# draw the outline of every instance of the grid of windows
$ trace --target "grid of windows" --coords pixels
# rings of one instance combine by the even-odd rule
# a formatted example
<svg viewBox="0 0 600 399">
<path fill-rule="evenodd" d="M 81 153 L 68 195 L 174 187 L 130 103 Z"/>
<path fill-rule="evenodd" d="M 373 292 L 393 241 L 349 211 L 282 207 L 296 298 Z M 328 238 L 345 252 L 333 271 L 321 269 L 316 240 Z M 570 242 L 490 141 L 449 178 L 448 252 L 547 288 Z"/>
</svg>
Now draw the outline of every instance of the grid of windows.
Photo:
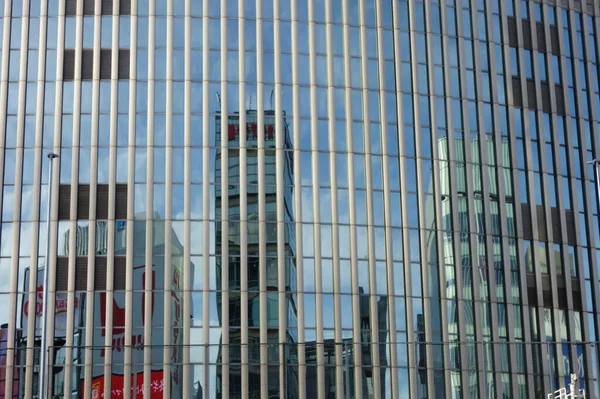
<svg viewBox="0 0 600 399">
<path fill-rule="evenodd" d="M 50 237 L 50 361 L 61 366 L 51 373 L 50 388 L 55 395 L 104 393 L 172 397 L 372 397 L 536 397 L 569 384 L 572 372 L 592 398 L 600 395 L 598 368 L 600 315 L 600 227 L 594 167 L 586 162 L 598 156 L 600 93 L 596 31 L 600 28 L 600 9 L 593 1 L 476 0 L 111 0 L 1 0 L 0 5 L 0 173 L 2 185 L 0 231 L 0 343 L 0 388 L 6 397 L 28 397 L 36 391 L 41 317 L 39 290 L 45 259 L 49 162 L 44 154 L 53 151 L 61 156 L 54 161 Z"/>
</svg>

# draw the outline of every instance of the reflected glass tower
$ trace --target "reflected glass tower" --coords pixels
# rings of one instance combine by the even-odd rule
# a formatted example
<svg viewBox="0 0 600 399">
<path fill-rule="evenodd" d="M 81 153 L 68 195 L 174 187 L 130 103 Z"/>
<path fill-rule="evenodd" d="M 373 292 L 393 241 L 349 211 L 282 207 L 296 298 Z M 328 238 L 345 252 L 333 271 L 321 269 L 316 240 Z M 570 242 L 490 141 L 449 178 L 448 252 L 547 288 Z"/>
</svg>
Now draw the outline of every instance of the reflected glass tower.
<svg viewBox="0 0 600 399">
<path fill-rule="evenodd" d="M 597 178 L 591 160 L 600 158 L 599 1 L 588 0 L 0 0 L 0 398 L 37 398 L 41 352 L 47 353 L 48 397 L 152 399 L 341 398 L 540 398 L 570 383 L 573 374 L 588 397 L 600 397 L 600 232 Z M 48 348 L 42 348 L 42 323 L 46 319 Z M 49 152 L 58 154 L 50 174 Z"/>
<path fill-rule="evenodd" d="M 268 368 L 269 396 L 279 396 L 280 370 L 286 375 L 281 377 L 289 386 L 287 397 L 297 398 L 298 373 L 278 366 L 279 362 L 288 363 L 289 351 L 297 346 L 297 309 L 295 301 L 296 282 L 295 245 L 293 207 L 293 152 L 285 111 L 281 116 L 284 141 L 284 165 L 277 165 L 275 157 L 275 114 L 273 110 L 265 110 L 263 116 L 263 128 L 259 133 L 256 110 L 246 110 L 245 114 L 246 128 L 240 128 L 240 117 L 238 112 L 228 115 L 227 121 L 222 121 L 220 113 L 215 116 L 216 143 L 215 172 L 215 193 L 216 219 L 221 221 L 216 225 L 216 287 L 226 287 L 227 293 L 217 292 L 217 303 L 220 325 L 226 332 L 220 341 L 218 363 L 223 363 L 224 358 L 235 364 L 228 367 L 224 363 L 217 371 L 217 395 L 222 394 L 224 384 L 228 384 L 229 395 L 241 398 L 242 390 L 241 363 L 243 350 L 249 364 L 248 373 L 249 397 L 260 397 L 261 371 L 261 351 L 266 350 L 270 364 Z M 266 293 L 260 289 L 260 247 L 259 204 L 264 200 L 265 220 L 266 278 Z M 241 255 L 240 211 L 243 191 L 245 192 L 245 205 L 248 224 L 246 238 L 247 252 L 246 261 L 242 264 Z M 264 196 L 260 195 L 258 184 L 258 134 L 263 135 L 265 150 L 263 171 L 265 184 Z M 284 323 L 279 323 L 278 285 L 280 272 L 284 273 L 285 291 L 283 306 Z M 278 255 L 278 235 L 280 230 L 283 237 L 284 268 L 279 270 Z M 276 191 L 276 167 L 281 167 L 285 184 L 283 193 Z M 265 313 L 267 342 L 261 346 L 261 311 Z M 284 214 L 283 223 L 278 224 L 277 211 L 277 196 L 282 197 Z M 246 158 L 241 160 L 239 146 L 240 136 L 245 130 Z M 246 161 L 245 191 L 240 187 L 240 163 Z M 245 274 L 247 295 L 241 296 L 242 274 Z M 228 250 L 228 261 L 223 263 L 224 246 L 226 241 Z M 280 333 L 285 337 L 282 345 L 278 345 Z M 224 304 L 228 304 L 228 312 L 223 312 Z M 228 229 L 223 229 L 223 223 L 228 223 Z M 228 265 L 228 271 L 223 272 L 224 265 Z M 223 276 L 228 276 L 228 280 L 223 282 Z M 226 134 L 221 133 L 222 128 L 226 129 Z M 228 142 L 221 144 L 223 137 Z M 261 308 L 261 301 L 267 305 Z M 228 320 L 222 319 L 228 313 Z"/>
</svg>

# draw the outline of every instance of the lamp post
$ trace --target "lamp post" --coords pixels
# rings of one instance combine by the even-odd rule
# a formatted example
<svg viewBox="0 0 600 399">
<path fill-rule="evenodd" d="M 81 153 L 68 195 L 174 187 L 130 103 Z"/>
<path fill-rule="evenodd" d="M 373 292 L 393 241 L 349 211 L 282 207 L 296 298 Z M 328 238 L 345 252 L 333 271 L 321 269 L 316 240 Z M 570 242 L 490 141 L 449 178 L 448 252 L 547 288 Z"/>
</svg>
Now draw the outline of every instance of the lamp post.
<svg viewBox="0 0 600 399">
<path fill-rule="evenodd" d="M 46 388 L 46 382 L 48 371 L 46 367 L 46 355 L 48 351 L 47 336 L 47 313 L 49 269 L 50 237 L 51 204 L 52 194 L 53 160 L 59 156 L 52 152 L 47 155 L 50 163 L 49 172 L 47 203 L 46 234 L 46 242 L 45 265 L 43 275 L 43 286 L 41 339 L 39 360 L 38 399 L 44 399 L 47 397 Z"/>
</svg>

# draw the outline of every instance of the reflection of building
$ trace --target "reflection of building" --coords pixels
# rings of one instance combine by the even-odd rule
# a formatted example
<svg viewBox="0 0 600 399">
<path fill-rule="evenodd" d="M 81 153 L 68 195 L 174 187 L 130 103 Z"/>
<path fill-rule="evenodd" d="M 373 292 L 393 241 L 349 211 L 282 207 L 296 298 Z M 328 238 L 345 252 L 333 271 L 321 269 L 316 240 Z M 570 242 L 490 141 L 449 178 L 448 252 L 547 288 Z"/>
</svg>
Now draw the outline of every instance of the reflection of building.
<svg viewBox="0 0 600 399">
<path fill-rule="evenodd" d="M 152 363 L 151 379 L 153 386 L 160 386 L 166 377 L 171 380 L 170 398 L 182 397 L 182 327 L 183 317 L 181 304 L 183 247 L 173 229 L 171 235 L 171 271 L 170 286 L 165 286 L 165 271 L 164 256 L 155 256 L 150 271 L 152 275 L 152 303 L 151 322 L 153 332 L 149 343 L 144 341 L 144 327 L 146 323 L 144 315 L 144 293 L 147 269 L 142 255 L 134 257 L 133 274 L 132 316 L 134 325 L 131 338 L 131 373 L 137 376 L 137 389 L 140 395 L 143 378 L 144 346 L 150 347 Z M 126 248 L 126 221 L 116 221 L 115 226 L 114 249 L 114 287 L 112 309 L 108 307 L 104 281 L 97 281 L 94 296 L 93 332 L 92 371 L 92 394 L 101 394 L 105 381 L 104 361 L 108 350 L 112 352 L 112 373 L 111 382 L 113 391 L 123 389 L 123 376 L 125 360 L 125 333 L 126 299 L 123 291 L 126 278 L 125 256 Z M 56 296 L 57 308 L 55 312 L 55 349 L 52 387 L 55 395 L 63 395 L 64 379 L 65 348 L 66 322 L 66 293 L 58 292 Z M 74 346 L 72 363 L 81 364 L 85 351 L 83 347 L 85 340 L 85 295 L 78 292 L 85 291 L 86 280 L 76 276 L 76 309 Z M 95 246 L 96 268 L 105 273 L 108 236 L 107 221 L 97 221 Z M 76 265 L 87 265 L 89 224 L 80 223 L 77 227 L 76 248 Z M 153 254 L 165 254 L 165 222 L 156 215 L 153 225 Z M 62 233 L 62 256 L 57 259 L 57 272 L 67 274 L 70 230 Z M 134 223 L 134 252 L 142 253 L 145 246 L 145 223 Z M 84 367 L 78 367 L 72 377 L 73 395 L 83 395 Z M 170 376 L 165 376 L 163 363 L 164 345 L 171 345 Z M 170 292 L 170 321 L 164 320 L 164 296 L 156 294 L 163 291 Z M 105 347 L 108 315 L 109 311 L 112 322 L 111 350 Z M 160 332 L 164 328 L 171 328 L 171 342 L 165 343 Z M 67 280 L 57 282 L 57 289 L 64 289 Z M 22 314 L 24 330 L 27 322 L 26 315 Z M 65 309 L 59 309 L 59 303 L 64 303 Z"/>
<path fill-rule="evenodd" d="M 6 364 L 8 354 L 6 348 L 7 340 L 7 324 L 2 324 L 0 327 L 0 397 L 4 398 L 5 386 L 10 382 L 6 380 L 6 371 L 7 373 Z M 12 381 L 13 391 L 12 398 L 19 398 L 19 382 L 24 383 L 22 379 L 20 379 L 20 373 L 14 373 Z M 23 362 L 17 360 L 16 364 L 22 364 Z M 17 351 L 17 355 L 21 352 Z"/>
<path fill-rule="evenodd" d="M 216 232 L 216 244 L 217 261 L 216 268 L 217 288 L 222 286 L 221 242 L 228 239 L 229 249 L 229 327 L 230 355 L 237 359 L 229 359 L 238 363 L 241 335 L 240 328 L 248 328 L 249 343 L 258 343 L 260 339 L 259 274 L 259 233 L 258 213 L 259 199 L 258 186 L 257 115 L 255 110 L 246 110 L 247 211 L 248 221 L 247 240 L 248 264 L 240 264 L 240 200 L 239 113 L 228 115 L 228 171 L 223 171 L 221 165 L 221 116 L 217 114 L 215 121 L 216 126 L 217 152 L 215 167 L 216 181 L 216 220 L 218 220 Z M 293 195 L 291 185 L 293 181 L 292 152 L 285 151 L 283 171 L 285 186 L 283 193 L 277 193 L 275 184 L 276 176 L 275 152 L 267 149 L 274 148 L 276 115 L 273 111 L 264 111 L 265 166 L 266 256 L 267 337 L 269 344 L 278 344 L 279 328 L 278 315 L 277 206 L 278 194 L 283 196 L 285 219 L 284 231 L 286 284 L 289 290 L 294 291 L 295 281 L 295 238 L 291 223 L 293 219 L 292 208 Z M 257 344 L 249 349 L 249 395 L 254 398 L 260 396 L 260 352 Z M 288 326 L 296 326 L 296 306 L 292 295 L 286 295 L 288 343 L 292 345 L 296 343 L 295 331 Z M 236 365 L 229 368 L 229 393 L 233 398 L 241 395 L 241 383 L 240 366 Z M 248 303 L 243 305 L 239 294 L 241 268 L 246 268 L 248 277 Z M 279 365 L 269 366 L 269 390 L 278 396 Z M 222 201 L 223 194 L 228 196 L 228 207 L 229 237 L 223 237 L 221 220 L 223 216 Z M 286 377 L 290 398 L 296 397 L 297 387 L 297 376 L 291 371 Z M 282 121 L 285 149 L 290 149 L 291 145 L 288 128 L 284 114 Z M 246 306 L 248 310 L 248 326 L 241 326 L 241 306 Z M 274 345 L 269 350 L 268 357 L 278 363 L 278 348 Z M 222 193 L 221 176 L 227 172 L 228 193 Z M 221 295 L 219 291 L 217 298 L 219 318 L 222 314 Z M 217 371 L 218 384 L 222 384 L 220 367 Z M 222 392 L 217 385 L 217 394 Z"/>
</svg>

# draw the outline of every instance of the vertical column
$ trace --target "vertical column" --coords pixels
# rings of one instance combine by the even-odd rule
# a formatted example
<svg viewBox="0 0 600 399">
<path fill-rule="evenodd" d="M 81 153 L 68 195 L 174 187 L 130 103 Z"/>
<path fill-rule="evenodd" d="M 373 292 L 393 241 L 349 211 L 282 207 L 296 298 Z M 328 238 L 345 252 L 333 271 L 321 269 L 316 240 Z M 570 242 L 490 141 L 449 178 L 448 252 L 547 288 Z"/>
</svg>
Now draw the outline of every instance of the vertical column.
<svg viewBox="0 0 600 399">
<path fill-rule="evenodd" d="M 296 241 L 295 241 L 297 256 L 296 260 L 297 282 L 297 301 L 298 331 L 298 346 L 297 350 L 298 360 L 298 393 L 299 399 L 305 399 L 306 395 L 306 369 L 305 346 L 305 332 L 304 281 L 302 222 L 302 166 L 300 162 L 301 157 L 300 144 L 301 139 L 300 120 L 299 115 L 300 111 L 298 77 L 298 43 L 299 39 L 298 32 L 298 6 L 297 1 L 303 0 L 291 0 L 292 60 L 292 96 L 293 136 L 294 150 L 293 149 L 294 167 L 293 171 L 294 179 L 294 200 Z"/>
<path fill-rule="evenodd" d="M 193 366 L 190 363 L 191 322 L 188 316 L 192 314 L 192 300 L 191 291 L 193 283 L 190 257 L 191 253 L 191 233 L 190 229 L 191 219 L 190 199 L 191 177 L 191 57 L 191 1 L 187 0 L 185 3 L 184 17 L 185 21 L 184 78 L 184 239 L 183 262 L 183 372 L 182 380 L 183 388 L 183 399 L 190 399 L 191 395 L 192 377 Z"/>
<path fill-rule="evenodd" d="M 9 61 L 9 55 L 10 51 L 4 50 L 2 54 L 2 63 L 0 87 L 0 140 L 1 148 L 4 148 L 5 143 L 7 106 Z M 16 323 L 9 324 L 7 339 L 7 346 L 6 381 L 12 381 L 15 370 L 15 349 Z M 18 271 L 11 261 L 10 287 L 9 320 L 16 320 L 16 304 L 17 302 L 16 293 L 18 289 Z M 3 49 L 10 49 L 11 17 L 12 1 L 5 1 L 4 8 L 4 21 L 8 21 L 3 25 Z M 0 161 L 2 161 L 2 167 L 0 179 L 4 185 L 4 151 L 0 151 Z M 5 384 L 5 397 L 12 397 L 13 384 Z M 0 206 L 5 199 L 0 198 Z M 12 251 L 14 253 L 14 247 Z"/>
<path fill-rule="evenodd" d="M 405 182 L 405 164 L 404 157 L 406 153 L 405 147 L 403 119 L 404 112 L 402 98 L 402 80 L 401 71 L 397 62 L 396 67 L 395 92 L 397 100 L 396 108 L 398 124 L 398 141 L 400 188 L 400 197 L 404 199 L 407 198 L 407 190 Z M 414 319 L 412 306 L 412 302 L 407 299 L 405 302 L 405 317 L 407 325 L 406 339 L 407 343 L 398 343 L 406 348 L 409 365 L 416 364 L 416 352 L 414 343 L 415 339 L 414 329 L 411 323 Z M 402 248 L 404 263 L 404 273 L 403 277 L 405 282 L 411 281 L 411 268 L 405 264 L 410 261 L 410 245 L 408 231 L 406 227 L 408 225 L 409 211 L 408 206 L 403 206 L 401 210 L 402 232 Z M 397 2 L 393 2 L 394 50 L 394 60 L 401 60 L 401 46 L 409 46 L 409 43 L 404 43 L 401 39 L 399 30 L 400 28 L 400 11 Z M 409 385 L 408 390 L 411 397 L 417 397 L 417 374 L 414 368 L 409 368 Z M 412 297 L 412 289 L 411 284 L 405 284 L 405 297 L 408 298 Z"/>
<path fill-rule="evenodd" d="M 137 0 L 131 0 L 130 39 L 129 92 L 128 117 L 128 139 L 127 205 L 126 237 L 125 292 L 125 338 L 123 399 L 130 399 L 132 395 L 132 386 L 131 372 L 133 364 L 132 360 L 133 310 L 133 274 L 134 262 L 135 200 L 135 173 L 137 160 L 135 156 L 136 128 L 136 110 L 137 102 L 144 100 L 136 98 L 137 88 L 137 43 L 138 25 Z M 136 379 L 134 386 L 138 384 Z"/>
<path fill-rule="evenodd" d="M 288 274 L 289 261 L 286 256 L 285 237 L 286 225 L 284 203 L 285 192 L 284 183 L 284 172 L 286 168 L 285 159 L 286 155 L 284 151 L 285 144 L 282 103 L 281 66 L 280 8 L 278 0 L 273 0 L 273 8 L 274 30 L 273 36 L 274 42 L 274 69 L 275 125 L 276 191 L 277 250 L 278 304 L 278 330 L 279 398 L 285 398 L 287 394 L 287 383 L 286 379 L 287 365 L 287 355 L 288 351 L 286 347 L 287 337 L 288 301 L 286 291 L 286 281 Z M 264 131 L 260 131 L 260 135 L 265 135 Z"/>
<path fill-rule="evenodd" d="M 59 1 L 58 10 L 57 55 L 56 66 L 56 89 L 54 107 L 54 143 L 53 153 L 59 153 L 61 145 L 62 113 L 63 89 L 64 47 L 65 25 L 65 3 Z M 46 259 L 46 267 L 48 267 L 48 274 L 49 282 L 47 290 L 48 294 L 47 311 L 46 315 L 47 319 L 47 342 L 54 342 L 54 333 L 55 327 L 54 318 L 55 314 L 56 258 L 57 253 L 58 207 L 52 207 L 50 214 L 50 219 L 46 223 L 51 223 L 50 228 L 50 237 L 48 241 L 50 246 L 49 259 Z M 60 167 L 53 168 L 52 185 L 52 203 L 57 203 L 59 189 Z M 49 364 L 54 362 L 52 350 L 48 355 L 47 359 Z M 7 381 L 11 376 L 7 374 Z M 11 338 L 9 334 L 9 343 Z"/>
<path fill-rule="evenodd" d="M 248 198 L 247 194 L 248 188 L 247 172 L 246 115 L 246 80 L 245 17 L 245 0 L 238 0 L 238 58 L 239 94 L 239 163 L 240 195 L 239 193 L 240 215 L 240 291 L 241 365 L 241 398 L 249 397 L 249 371 L 248 362 L 249 358 L 248 337 L 248 254 Z"/>
<path fill-rule="evenodd" d="M 363 120 L 364 145 L 365 149 L 365 174 L 367 225 L 367 244 L 369 284 L 369 307 L 370 339 L 369 345 L 371 352 L 371 359 L 373 391 L 376 395 L 380 395 L 381 391 L 380 384 L 379 337 L 378 314 L 377 302 L 375 245 L 373 223 L 373 192 L 372 165 L 369 99 L 368 80 L 370 74 L 377 73 L 377 71 L 368 71 L 367 45 L 373 45 L 373 43 L 367 43 L 367 33 L 365 17 L 366 11 L 366 7 L 365 0 L 359 0 L 360 45 L 361 49 L 361 80 L 362 84 Z"/>
<path fill-rule="evenodd" d="M 325 0 L 326 45 L 327 61 L 326 59 L 327 86 L 328 132 L 329 158 L 329 167 L 331 190 L 330 200 L 331 214 L 332 252 L 333 280 L 333 299 L 335 359 L 335 386 L 336 398 L 344 398 L 344 348 L 342 332 L 341 301 L 339 224 L 338 211 L 337 179 L 336 148 L 336 109 L 334 83 L 332 29 L 332 5 L 330 0 Z"/>
<path fill-rule="evenodd" d="M 100 65 L 101 23 L 101 3 L 97 2 L 94 8 L 94 31 L 92 75 L 92 120 L 90 162 L 90 197 L 88 243 L 88 254 L 95 254 L 96 228 L 96 201 L 97 185 L 99 129 L 98 125 L 99 111 L 99 97 L 100 91 L 99 87 Z M 87 268 L 85 324 L 85 358 L 84 381 L 84 395 L 91 395 L 91 385 L 94 367 L 101 352 L 101 348 L 94 348 L 94 334 L 95 302 L 100 300 L 95 292 L 95 256 L 88 256 L 87 263 Z M 106 315 L 112 319 L 112 300 L 106 304 Z M 107 336 L 112 337 L 112 322 L 105 321 Z M 105 375 L 110 375 L 111 370 L 106 371 L 110 364 L 105 366 Z M 110 359 L 113 352 L 112 352 L 108 355 Z"/>
<path fill-rule="evenodd" d="M 6 103 L 17 101 L 17 128 L 15 132 L 6 129 L 7 104 L 3 104 L 0 110 L 3 119 L 0 134 L 3 138 L 1 148 L 4 149 L 4 136 L 16 136 L 16 150 L 15 163 L 13 215 L 11 262 L 10 283 L 9 316 L 8 320 L 17 321 L 17 305 L 18 291 L 23 288 L 18 286 L 20 269 L 24 267 L 19 258 L 20 241 L 21 225 L 21 212 L 22 190 L 24 151 L 23 147 L 24 137 L 25 101 L 27 71 L 27 59 L 29 16 L 29 1 L 22 1 L 21 32 L 10 32 L 14 35 L 20 35 L 20 49 L 18 93 L 11 92 L 12 95 L 18 94 L 18 98 L 8 98 Z M 16 323 L 9 323 L 9 333 L 7 349 L 14 344 L 14 335 L 16 335 Z M 4 18 L 4 25 L 11 25 L 12 18 Z M 30 269 L 29 280 L 36 280 L 37 274 L 32 274 Z M 9 46 L 3 47 L 4 53 L 10 53 Z M 20 374 L 19 368 L 15 370 L 9 366 L 13 372 Z M 10 349 L 7 354 L 9 358 L 13 358 Z M 2 83 L 7 87 L 7 81 L 3 78 Z M 2 237 L 2 241 L 9 241 L 8 237 Z M 5 381 L 13 381 L 13 379 L 8 379 L 8 372 Z M 9 338 L 12 331 L 13 339 Z M 12 68 L 12 64 L 6 69 Z"/>
<path fill-rule="evenodd" d="M 390 191 L 390 181 L 388 148 L 389 144 L 388 139 L 388 131 L 386 91 L 385 59 L 382 21 L 383 17 L 381 0 L 376 0 L 375 4 L 377 20 L 377 41 L 380 45 L 377 46 L 379 85 L 381 132 L 383 193 L 384 209 L 385 253 L 386 272 L 387 282 L 387 295 L 388 317 L 389 345 L 386 350 L 390 357 L 390 361 L 388 366 L 390 371 L 390 380 L 386 387 L 386 391 L 390 393 L 393 398 L 399 397 L 398 375 L 397 370 L 398 363 L 397 356 L 395 300 L 393 294 L 395 294 L 393 255 L 392 249 L 393 245 L 391 223 L 391 213 L 398 211 L 391 208 Z"/>
<path fill-rule="evenodd" d="M 350 242 L 351 284 L 352 312 L 352 343 L 354 390 L 355 398 L 361 399 L 363 395 L 363 379 L 361 333 L 360 304 L 358 276 L 357 243 L 357 234 L 356 227 L 354 165 L 352 157 L 353 151 L 352 110 L 351 70 L 350 53 L 351 44 L 350 39 L 350 30 L 348 25 L 349 15 L 349 0 L 342 0 L 342 11 L 344 58 L 344 66 L 345 74 L 344 78 L 346 119 L 345 123 L 347 152 L 348 195 Z M 349 348 L 345 348 L 347 354 Z M 350 391 L 346 394 L 351 395 Z"/>
<path fill-rule="evenodd" d="M 79 173 L 79 159 L 81 95 L 81 67 L 74 67 L 73 94 L 73 107 L 72 144 L 70 206 L 68 244 L 69 248 L 68 255 L 67 298 L 67 315 L 65 353 L 65 362 L 64 371 L 66 376 L 71 376 L 73 341 L 73 324 L 75 311 L 74 304 L 75 276 L 75 263 L 77 252 L 77 208 Z M 83 22 L 83 3 L 77 4 L 77 15 L 75 18 L 75 66 L 81 65 L 82 56 Z M 65 378 L 64 385 L 65 392 L 71 392 L 71 378 Z M 71 99 L 65 99 L 67 102 Z"/>
<path fill-rule="evenodd" d="M 175 349 L 172 345 L 172 338 L 173 332 L 171 326 L 172 315 L 171 310 L 171 292 L 173 278 L 172 257 L 172 222 L 173 164 L 173 149 L 172 145 L 173 129 L 173 0 L 167 0 L 166 31 L 166 60 L 158 60 L 166 63 L 166 88 L 165 155 L 165 197 L 164 202 L 165 206 L 164 237 L 164 252 L 163 301 L 164 317 L 162 323 L 164 327 L 163 338 L 163 379 L 164 383 L 163 394 L 164 399 L 169 399 L 171 394 L 171 386 L 172 368 L 178 366 L 171 363 L 171 355 Z"/>
<path fill-rule="evenodd" d="M 312 189 L 313 195 L 312 200 L 313 222 L 314 254 L 315 319 L 316 335 L 316 351 L 317 393 L 319 399 L 323 399 L 325 395 L 324 343 L 323 320 L 322 308 L 323 308 L 321 253 L 320 209 L 319 190 L 319 170 L 318 147 L 319 138 L 318 133 L 318 104 L 316 84 L 317 79 L 315 61 L 316 55 L 315 40 L 321 40 L 316 37 L 314 16 L 315 12 L 315 2 L 312 0 L 308 0 L 308 17 L 309 61 L 310 91 L 310 125 L 311 149 Z"/>
<path fill-rule="evenodd" d="M 256 54 L 257 64 L 256 68 L 257 74 L 257 105 L 256 109 L 257 121 L 257 147 L 258 179 L 258 213 L 259 219 L 258 223 L 259 231 L 259 310 L 260 336 L 259 340 L 260 344 L 260 387 L 261 397 L 268 397 L 269 386 L 268 381 L 268 324 L 267 313 L 268 309 L 267 296 L 266 232 L 265 187 L 265 165 L 264 132 L 264 86 L 263 49 L 264 45 L 263 40 L 263 29 L 262 4 L 261 0 L 256 0 Z"/>
<path fill-rule="evenodd" d="M 202 169 L 203 173 L 202 226 L 204 240 L 202 244 L 203 278 L 203 297 L 202 301 L 203 305 L 202 316 L 203 316 L 202 327 L 204 348 L 203 357 L 203 379 L 202 383 L 203 391 L 203 397 L 209 395 L 210 389 L 209 361 L 210 357 L 210 330 L 209 326 L 210 306 L 210 294 L 208 288 L 210 284 L 210 259 L 209 255 L 210 251 L 210 204 L 209 200 L 210 196 L 210 139 L 209 87 L 210 89 L 209 78 L 209 8 L 210 0 L 203 0 L 202 22 L 203 32 L 203 48 L 202 107 L 202 128 L 203 136 L 202 149 L 203 153 L 202 158 L 203 162 Z"/>
<path fill-rule="evenodd" d="M 47 1 L 40 1 L 39 36 L 37 76 L 35 143 L 34 173 L 32 203 L 32 225 L 30 267 L 29 292 L 28 299 L 29 303 L 28 314 L 35 314 L 37 294 L 37 280 L 30 276 L 37 276 L 39 265 L 38 261 L 40 228 L 43 227 L 41 222 L 40 209 L 43 175 L 42 168 L 43 162 L 48 162 L 43 152 L 43 129 L 44 107 L 44 89 L 46 58 Z M 27 350 L 26 356 L 25 393 L 25 398 L 31 398 L 33 394 L 33 374 L 35 365 L 35 334 L 28 334 L 26 348 L 34 348 Z M 28 318 L 27 331 L 33 331 L 36 327 L 36 318 Z M 3 147 L 4 137 L 0 138 L 0 147 Z M 0 175 L 2 170 L 0 165 Z M 0 395 L 5 393 L 0 391 Z"/>
<path fill-rule="evenodd" d="M 156 0 L 149 0 L 148 35 L 148 67 L 147 132 L 146 198 L 145 235 L 145 263 L 144 296 L 144 370 L 143 385 L 144 397 L 150 397 L 151 390 L 152 336 L 152 312 L 154 263 L 153 259 L 154 241 L 154 197 L 154 130 L 155 117 L 154 113 L 155 105 L 155 70 Z"/>
<path fill-rule="evenodd" d="M 221 1 L 220 32 L 221 55 L 220 70 L 221 78 L 220 113 L 221 131 L 220 144 L 221 178 L 221 196 L 220 200 L 221 216 L 221 241 L 216 244 L 221 247 L 221 253 L 216 255 L 221 257 L 221 287 L 216 287 L 221 290 L 221 367 L 221 382 L 222 395 L 226 399 L 229 395 L 229 373 L 230 369 L 229 360 L 230 349 L 229 344 L 229 232 L 229 171 L 228 126 L 229 122 L 228 107 L 227 73 L 228 69 L 227 14 L 227 1 Z"/>
</svg>

